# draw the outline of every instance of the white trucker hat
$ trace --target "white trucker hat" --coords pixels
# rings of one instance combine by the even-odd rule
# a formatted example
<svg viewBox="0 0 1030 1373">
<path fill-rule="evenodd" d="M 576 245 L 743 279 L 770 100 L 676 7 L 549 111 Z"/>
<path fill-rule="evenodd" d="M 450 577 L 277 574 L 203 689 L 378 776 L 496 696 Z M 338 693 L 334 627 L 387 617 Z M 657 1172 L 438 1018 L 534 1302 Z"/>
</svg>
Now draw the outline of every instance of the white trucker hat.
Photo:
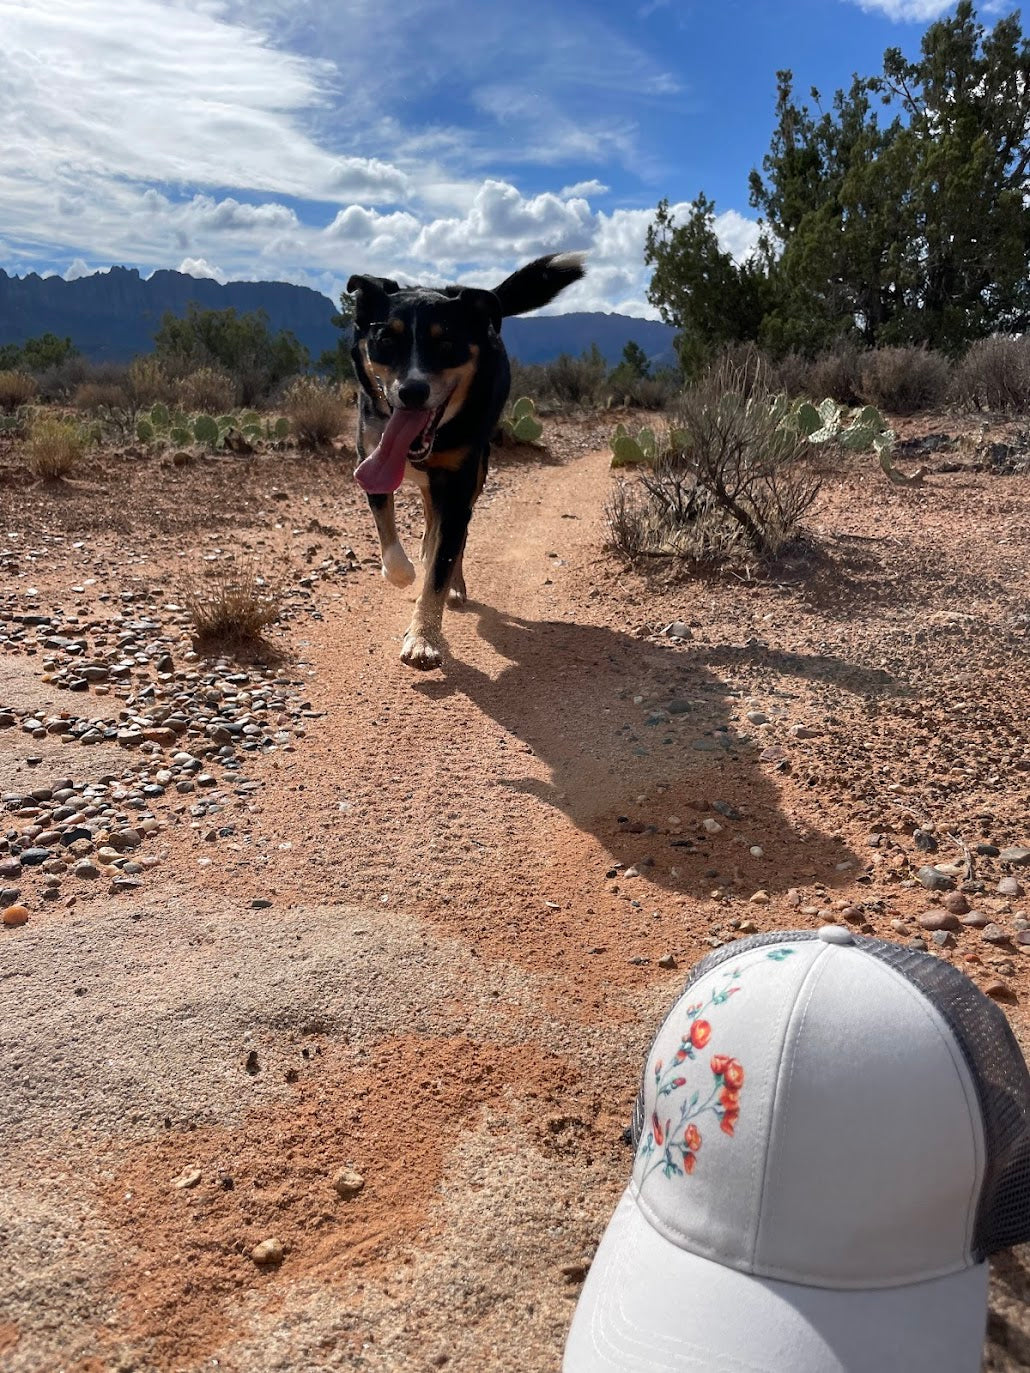
<svg viewBox="0 0 1030 1373">
<path fill-rule="evenodd" d="M 634 1114 L 632 1178 L 601 1241 L 578 1304 L 565 1350 L 566 1373 L 978 1373 L 987 1313 L 987 1255 L 1030 1238 L 1030 1075 L 1004 1015 L 959 971 L 939 958 L 828 926 L 817 931 L 762 935 L 719 949 L 696 967 L 651 1048 Z"/>
</svg>

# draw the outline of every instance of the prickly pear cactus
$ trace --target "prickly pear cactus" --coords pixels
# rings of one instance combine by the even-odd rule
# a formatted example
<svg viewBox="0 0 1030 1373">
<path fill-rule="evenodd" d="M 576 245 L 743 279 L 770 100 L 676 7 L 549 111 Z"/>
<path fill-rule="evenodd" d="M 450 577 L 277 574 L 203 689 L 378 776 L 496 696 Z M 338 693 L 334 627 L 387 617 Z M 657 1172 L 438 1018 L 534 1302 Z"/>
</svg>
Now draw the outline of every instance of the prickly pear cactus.
<svg viewBox="0 0 1030 1373">
<path fill-rule="evenodd" d="M 521 397 L 513 403 L 508 414 L 502 421 L 502 428 L 507 435 L 517 442 L 534 443 L 542 436 L 543 428 L 535 413 L 535 404 L 530 397 Z"/>
<path fill-rule="evenodd" d="M 212 446 L 216 445 L 221 435 L 217 421 L 208 415 L 198 415 L 194 421 L 193 426 L 193 433 L 196 441 Z"/>
</svg>

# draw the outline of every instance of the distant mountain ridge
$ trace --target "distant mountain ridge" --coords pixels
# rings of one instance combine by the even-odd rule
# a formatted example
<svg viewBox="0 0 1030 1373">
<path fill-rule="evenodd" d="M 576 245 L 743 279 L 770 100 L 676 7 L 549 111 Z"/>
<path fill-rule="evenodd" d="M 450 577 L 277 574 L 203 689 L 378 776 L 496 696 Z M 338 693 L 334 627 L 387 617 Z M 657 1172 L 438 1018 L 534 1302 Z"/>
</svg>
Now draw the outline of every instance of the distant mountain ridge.
<svg viewBox="0 0 1030 1373">
<path fill-rule="evenodd" d="M 336 303 L 314 289 L 281 282 L 220 282 L 163 269 L 144 279 L 136 268 L 119 267 L 71 281 L 58 276 L 44 278 L 34 273 L 19 279 L 0 269 L 0 343 L 18 343 L 47 332 L 69 338 L 90 360 L 124 362 L 150 349 L 165 312 L 182 315 L 192 301 L 204 309 L 234 308 L 241 313 L 264 309 L 274 330 L 289 329 L 316 359 L 323 350 L 335 347 L 340 335 L 331 322 Z M 627 342 L 634 341 L 659 364 L 673 361 L 674 328 L 657 321 L 603 313 L 575 313 L 507 319 L 502 332 L 509 354 L 523 362 L 547 362 L 566 352 L 577 356 L 596 342 L 609 365 L 617 363 Z"/>
</svg>

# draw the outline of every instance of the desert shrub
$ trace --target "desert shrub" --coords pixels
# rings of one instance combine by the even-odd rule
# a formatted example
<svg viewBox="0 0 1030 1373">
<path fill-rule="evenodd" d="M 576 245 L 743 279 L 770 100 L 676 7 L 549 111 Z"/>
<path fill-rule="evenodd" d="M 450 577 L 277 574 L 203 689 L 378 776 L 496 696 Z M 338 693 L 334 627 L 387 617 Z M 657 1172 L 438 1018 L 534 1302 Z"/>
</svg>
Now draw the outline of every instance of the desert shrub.
<svg viewBox="0 0 1030 1373">
<path fill-rule="evenodd" d="M 67 403 L 77 387 L 93 379 L 92 369 L 86 360 L 78 356 L 71 356 L 63 361 L 53 365 L 35 374 L 39 389 L 39 398 L 45 402 Z"/>
<path fill-rule="evenodd" d="M 150 355 L 142 355 L 135 358 L 128 369 L 128 386 L 137 406 L 146 408 L 160 402 L 166 405 L 175 402 L 175 387 L 159 360 Z"/>
<path fill-rule="evenodd" d="M 941 355 L 921 347 L 905 346 L 877 348 L 865 354 L 862 360 L 860 383 L 860 399 L 883 410 L 898 414 L 910 414 L 933 408 L 943 400 L 951 381 L 951 368 L 948 360 Z"/>
<path fill-rule="evenodd" d="M 608 399 L 613 403 L 646 410 L 665 410 L 673 403 L 682 387 L 682 381 L 678 374 L 671 369 L 662 370 L 653 376 L 637 376 L 627 375 L 616 368 L 610 375 L 607 383 Z"/>
<path fill-rule="evenodd" d="M 225 370 L 213 367 L 203 367 L 187 373 L 173 385 L 175 401 L 184 411 L 218 414 L 231 410 L 237 403 L 237 384 Z"/>
<path fill-rule="evenodd" d="M 49 481 L 62 479 L 70 475 L 81 460 L 86 444 L 86 439 L 79 426 L 72 422 L 50 414 L 37 414 L 29 425 L 25 446 L 26 460 L 30 472 L 37 478 Z"/>
<path fill-rule="evenodd" d="M 807 394 L 814 399 L 821 400 L 829 397 L 843 405 L 855 406 L 863 398 L 860 390 L 863 355 L 854 347 L 843 346 L 834 350 L 825 352 L 816 357 L 809 365 Z"/>
<path fill-rule="evenodd" d="M 830 392 L 824 392 L 816 397 L 816 389 L 812 383 L 813 361 L 796 352 L 788 352 L 772 366 L 775 388 L 792 398 L 825 398 Z"/>
<path fill-rule="evenodd" d="M 191 618 L 197 642 L 240 645 L 259 641 L 265 631 L 278 620 L 282 608 L 284 588 L 280 579 L 263 571 L 251 557 L 231 556 L 205 566 L 201 573 L 186 580 L 182 593 L 182 601 Z"/>
<path fill-rule="evenodd" d="M 93 415 L 102 414 L 106 412 L 123 411 L 129 408 L 130 404 L 129 396 L 123 387 L 115 383 L 90 381 L 82 383 L 76 387 L 71 399 L 71 404 L 77 409 Z"/>
<path fill-rule="evenodd" d="M 783 423 L 782 404 L 764 387 L 757 359 L 742 367 L 727 359 L 714 365 L 702 380 L 685 391 L 673 413 L 672 426 L 649 469 L 641 469 L 638 492 L 617 491 L 606 508 L 610 543 L 623 549 L 674 554 L 706 562 L 737 556 L 766 558 L 777 555 L 799 532 L 800 522 L 818 494 L 820 482 L 811 465 L 809 440 L 794 426 Z"/>
<path fill-rule="evenodd" d="M 283 329 L 273 334 L 267 315 L 261 310 L 239 315 L 234 308 L 219 310 L 203 310 L 194 301 L 181 318 L 166 312 L 154 341 L 155 355 L 171 375 L 186 375 L 201 368 L 216 368 L 227 372 L 236 382 L 238 403 L 248 407 L 269 394 L 281 382 L 305 370 L 309 360 L 308 350 L 289 332 Z"/>
<path fill-rule="evenodd" d="M 661 546 L 661 531 L 654 527 L 654 513 L 647 500 L 643 487 L 638 483 L 619 480 L 604 506 L 604 514 L 607 531 L 606 547 L 632 562 L 650 551 L 657 551 Z"/>
<path fill-rule="evenodd" d="M 349 419 L 347 403 L 338 385 L 318 381 L 312 378 L 299 378 L 287 391 L 284 398 L 284 409 L 290 420 L 292 432 L 301 446 L 315 448 L 324 446 L 348 427 Z"/>
<path fill-rule="evenodd" d="M 952 388 L 952 396 L 958 403 L 975 410 L 1020 412 L 1030 408 L 1030 338 L 996 335 L 974 343 L 956 367 Z"/>
<path fill-rule="evenodd" d="M 15 370 L 0 371 L 0 411 L 11 413 L 34 400 L 38 389 L 35 379 L 27 373 Z"/>
</svg>

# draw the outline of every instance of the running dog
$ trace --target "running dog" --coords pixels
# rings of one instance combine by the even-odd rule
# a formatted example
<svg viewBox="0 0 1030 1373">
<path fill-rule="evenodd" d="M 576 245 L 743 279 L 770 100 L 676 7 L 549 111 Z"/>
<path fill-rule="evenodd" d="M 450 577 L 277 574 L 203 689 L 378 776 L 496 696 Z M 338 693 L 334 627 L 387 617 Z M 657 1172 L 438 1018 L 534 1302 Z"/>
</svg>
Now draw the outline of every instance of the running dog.
<svg viewBox="0 0 1030 1373">
<path fill-rule="evenodd" d="M 415 570 L 400 543 L 396 529 L 393 494 L 407 477 L 420 487 L 426 520 L 421 555 L 426 577 L 400 652 L 403 663 L 425 671 L 442 665 L 442 619 L 445 602 L 460 606 L 467 599 L 462 562 L 470 517 L 486 478 L 491 440 L 510 390 L 510 366 L 500 335 L 502 319 L 542 307 L 585 273 L 580 253 L 543 256 L 515 272 L 494 289 L 402 287 L 390 279 L 355 274 L 346 285 L 355 302 L 353 361 L 360 388 L 355 478 L 366 492 L 380 537 L 383 576 L 395 586 L 406 587 L 415 580 Z"/>
</svg>

